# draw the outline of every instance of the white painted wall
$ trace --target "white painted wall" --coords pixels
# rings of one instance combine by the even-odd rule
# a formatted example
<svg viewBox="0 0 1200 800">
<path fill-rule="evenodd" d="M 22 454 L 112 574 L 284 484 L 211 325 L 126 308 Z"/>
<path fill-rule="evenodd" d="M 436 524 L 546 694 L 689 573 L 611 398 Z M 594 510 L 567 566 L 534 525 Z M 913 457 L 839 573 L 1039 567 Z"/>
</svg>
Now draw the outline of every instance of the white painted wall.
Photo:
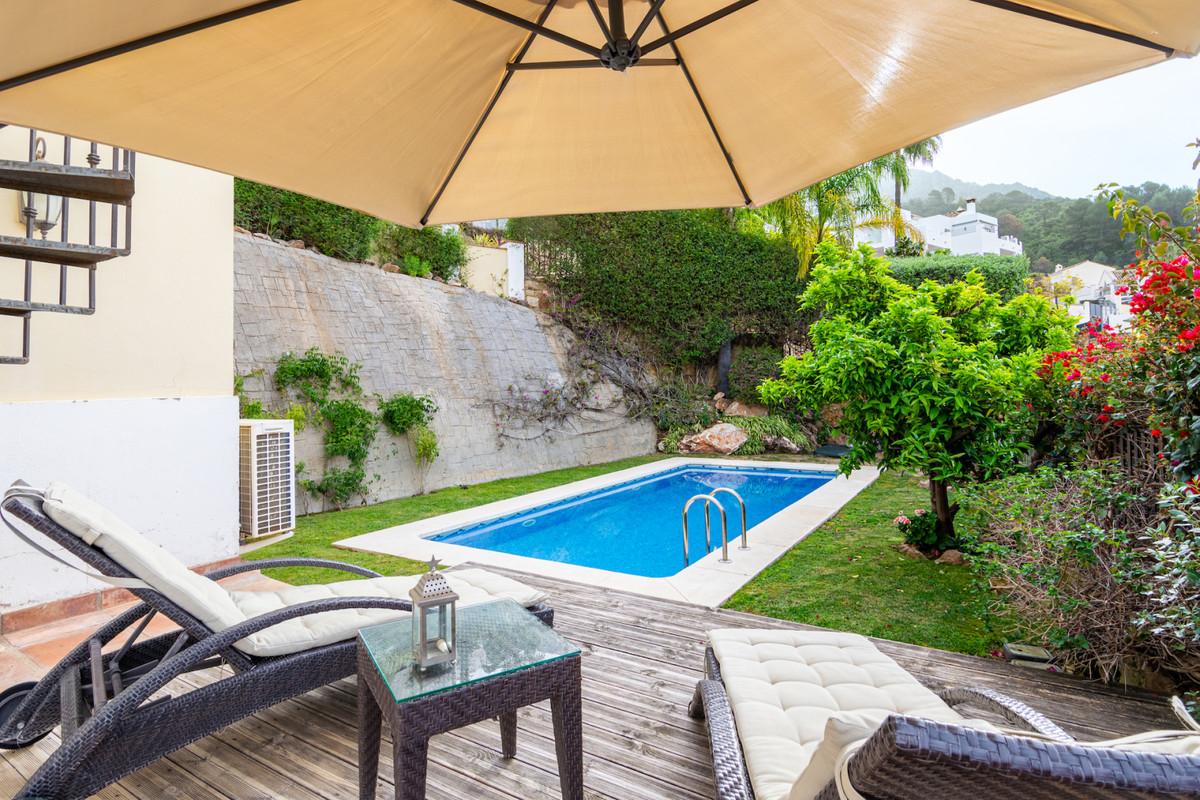
<svg viewBox="0 0 1200 800">
<path fill-rule="evenodd" d="M 189 565 L 215 562 L 237 554 L 237 402 L 233 395 L 233 289 L 232 178 L 215 172 L 144 155 L 138 155 L 131 255 L 100 264 L 97 270 L 97 304 L 94 316 L 36 313 L 32 322 L 31 362 L 26 365 L 0 365 L 0 490 L 19 478 L 37 486 L 52 480 L 63 480 L 111 508 Z M 32 551 L 0 526 L 0 613 L 92 591 L 102 587 Z M 0 189 L 0 233 L 23 236 L 18 193 Z M 28 130 L 10 126 L 0 130 L 0 158 L 27 158 Z M 0 258 L 0 296 L 20 296 L 22 263 Z M 56 265 L 35 266 L 35 301 L 56 294 Z M 10 353 L 21 343 L 10 319 L 0 318 L 0 352 Z M 86 236 L 86 203 L 72 203 L 72 241 Z M 72 271 L 71 299 L 77 303 L 86 284 Z M 61 156 L 62 137 L 46 135 L 50 157 Z M 87 143 L 75 142 L 74 164 L 82 166 Z"/>
<path fill-rule="evenodd" d="M 0 456 L 0 485 L 6 487 L 18 478 L 40 488 L 52 480 L 62 481 L 95 499 L 189 565 L 208 563 L 236 554 L 238 542 L 237 509 L 237 402 L 235 397 L 192 397 L 163 399 L 121 399 L 68 402 L 0 403 L 0 429 L 5 437 Z M 0 526 L 0 613 L 106 587 L 29 549 L 6 529 Z"/>
</svg>

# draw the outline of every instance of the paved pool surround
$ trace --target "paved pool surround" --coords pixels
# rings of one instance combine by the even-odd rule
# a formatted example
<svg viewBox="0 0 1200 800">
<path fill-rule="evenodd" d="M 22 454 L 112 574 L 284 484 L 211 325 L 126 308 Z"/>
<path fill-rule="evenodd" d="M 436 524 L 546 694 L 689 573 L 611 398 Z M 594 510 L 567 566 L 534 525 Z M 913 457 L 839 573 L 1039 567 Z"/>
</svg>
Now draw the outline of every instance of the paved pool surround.
<svg viewBox="0 0 1200 800">
<path fill-rule="evenodd" d="M 848 476 L 838 476 L 748 530 L 749 551 L 730 546 L 731 563 L 721 564 L 719 542 L 713 551 L 671 577 L 650 578 L 436 541 L 428 537 L 686 465 L 765 467 L 835 473 L 835 466 L 827 464 L 720 459 L 674 458 L 634 467 L 524 495 L 373 532 L 334 543 L 338 548 L 424 560 L 434 556 L 451 565 L 469 562 L 484 566 L 490 565 L 651 596 L 709 606 L 719 606 L 745 584 L 815 530 L 879 476 L 876 467 L 863 467 Z"/>
</svg>

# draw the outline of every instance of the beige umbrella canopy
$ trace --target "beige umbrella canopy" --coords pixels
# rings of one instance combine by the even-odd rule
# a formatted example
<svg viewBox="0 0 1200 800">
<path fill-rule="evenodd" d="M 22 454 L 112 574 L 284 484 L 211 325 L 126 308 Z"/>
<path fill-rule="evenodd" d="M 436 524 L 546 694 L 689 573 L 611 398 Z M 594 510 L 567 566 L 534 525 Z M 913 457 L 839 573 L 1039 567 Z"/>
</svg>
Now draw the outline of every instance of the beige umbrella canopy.
<svg viewBox="0 0 1200 800">
<path fill-rule="evenodd" d="M 321 197 L 408 225 L 551 213 L 760 204 L 898 147 L 1013 106 L 1200 49 L 1200 2 L 1189 0 L 628 0 L 164 0 L 43 0 L 37 3 L 6 3 L 0 11 L 0 120 L 114 143 Z"/>
</svg>

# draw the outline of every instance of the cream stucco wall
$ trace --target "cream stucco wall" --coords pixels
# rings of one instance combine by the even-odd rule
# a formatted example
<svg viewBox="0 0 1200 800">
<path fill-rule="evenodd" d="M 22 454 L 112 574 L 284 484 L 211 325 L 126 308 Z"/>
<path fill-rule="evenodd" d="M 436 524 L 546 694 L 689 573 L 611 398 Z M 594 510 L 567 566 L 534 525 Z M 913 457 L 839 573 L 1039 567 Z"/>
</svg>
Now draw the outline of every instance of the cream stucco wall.
<svg viewBox="0 0 1200 800">
<path fill-rule="evenodd" d="M 468 253 L 469 263 L 466 269 L 465 285 L 474 290 L 502 297 L 507 297 L 508 251 L 502 248 L 468 245 Z"/>
<path fill-rule="evenodd" d="M 98 265 L 96 312 L 93 316 L 41 313 L 33 314 L 30 363 L 22 366 L 0 366 L 0 402 L 231 395 L 233 320 L 232 289 L 232 179 L 221 174 L 139 154 L 137 159 L 131 255 Z M 0 233 L 23 235 L 18 192 L 0 190 Z M 29 138 L 25 128 L 0 128 L 0 158 L 26 159 Z M 21 297 L 21 262 L 0 258 L 0 292 L 9 297 Z M 52 300 L 57 296 L 57 266 L 35 264 L 35 299 Z M 20 326 L 15 319 L 0 318 L 0 353 L 20 354 Z M 87 242 L 87 204 L 77 200 L 72 206 L 72 241 Z M 71 301 L 86 303 L 86 273 L 71 269 Z M 50 160 L 61 159 L 61 136 L 47 135 Z M 87 143 L 75 142 L 72 162 L 82 165 Z M 101 206 L 101 244 L 107 244 L 107 206 Z M 100 152 L 108 164 L 108 150 Z"/>
<path fill-rule="evenodd" d="M 94 316 L 35 312 L 32 319 L 30 364 L 0 366 L 0 490 L 19 478 L 37 487 L 59 480 L 96 499 L 188 565 L 211 563 L 236 555 L 238 543 L 237 400 L 233 395 L 233 283 L 232 178 L 209 171 L 139 154 L 137 161 L 131 255 L 98 265 Z M 0 527 L 0 613 L 96 590 L 103 586 L 44 557 Z M 24 235 L 17 192 L 0 190 L 0 234 Z M 22 297 L 24 263 L 0 258 L 0 297 Z M 35 264 L 34 300 L 57 302 L 58 266 Z M 0 158 L 27 159 L 28 130 L 0 128 Z M 20 325 L 0 316 L 0 354 L 20 354 Z M 87 242 L 87 203 L 72 204 L 71 241 Z M 86 272 L 72 269 L 69 303 L 87 304 Z M 108 206 L 101 205 L 99 243 L 108 245 Z M 46 136 L 50 160 L 61 159 L 61 136 Z M 75 142 L 72 162 L 83 167 L 87 142 Z M 100 150 L 107 165 L 110 150 Z"/>
</svg>

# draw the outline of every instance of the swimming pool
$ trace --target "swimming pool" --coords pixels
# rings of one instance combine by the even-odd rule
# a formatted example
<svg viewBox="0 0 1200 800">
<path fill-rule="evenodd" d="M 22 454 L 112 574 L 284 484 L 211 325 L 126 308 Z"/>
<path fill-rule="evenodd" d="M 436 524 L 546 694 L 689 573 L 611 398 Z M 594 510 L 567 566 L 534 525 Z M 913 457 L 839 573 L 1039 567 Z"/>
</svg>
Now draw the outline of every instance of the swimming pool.
<svg viewBox="0 0 1200 800">
<path fill-rule="evenodd" d="M 649 578 L 668 578 L 683 570 L 681 510 L 688 499 L 723 486 L 734 490 L 745 500 L 749 530 L 833 479 L 833 472 L 784 468 L 713 465 L 691 463 L 429 536 L 427 540 L 576 565 Z M 703 503 L 697 501 L 689 511 L 689 552 L 693 564 L 706 554 Z M 716 495 L 727 512 L 731 547 L 741 533 L 740 508 L 729 494 Z M 712 514 L 713 549 L 721 547 L 719 515 L 714 507 Z"/>
</svg>

